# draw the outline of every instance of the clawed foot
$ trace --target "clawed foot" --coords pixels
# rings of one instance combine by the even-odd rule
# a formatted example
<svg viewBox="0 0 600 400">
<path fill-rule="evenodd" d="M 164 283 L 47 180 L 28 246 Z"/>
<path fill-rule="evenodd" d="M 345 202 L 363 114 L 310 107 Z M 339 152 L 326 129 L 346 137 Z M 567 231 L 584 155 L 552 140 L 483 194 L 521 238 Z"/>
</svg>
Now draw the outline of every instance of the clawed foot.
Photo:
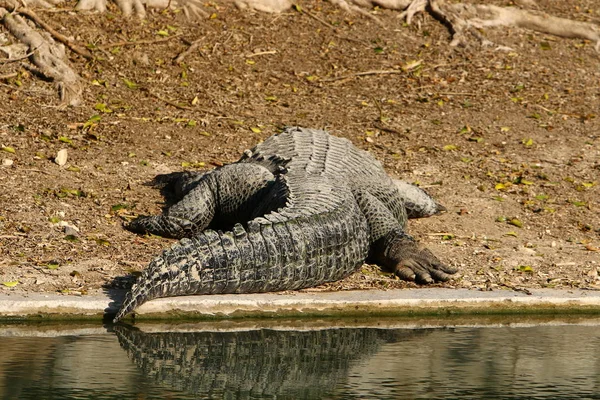
<svg viewBox="0 0 600 400">
<path fill-rule="evenodd" d="M 427 248 L 421 248 L 414 242 L 407 244 L 406 249 L 404 249 L 405 257 L 394 266 L 393 272 L 400 278 L 404 280 L 411 281 L 421 284 L 428 284 L 436 282 L 444 282 L 450 280 L 454 274 L 458 271 L 457 268 L 448 266 L 443 263 Z"/>
<path fill-rule="evenodd" d="M 397 230 L 390 233 L 375 244 L 372 256 L 375 262 L 395 273 L 400 278 L 404 280 L 411 281 L 421 284 L 428 284 L 436 282 L 444 282 L 450 280 L 454 274 L 458 271 L 457 268 L 448 266 L 441 262 L 430 250 L 419 245 L 412 237 L 401 231 Z"/>
</svg>

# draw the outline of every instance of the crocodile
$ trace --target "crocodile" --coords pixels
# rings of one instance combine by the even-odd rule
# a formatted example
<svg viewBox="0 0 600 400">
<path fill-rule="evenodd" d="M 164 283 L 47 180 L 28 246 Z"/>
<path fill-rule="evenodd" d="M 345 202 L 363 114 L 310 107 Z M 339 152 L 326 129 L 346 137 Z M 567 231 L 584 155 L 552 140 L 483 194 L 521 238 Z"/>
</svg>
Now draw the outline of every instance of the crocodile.
<svg viewBox="0 0 600 400">
<path fill-rule="evenodd" d="M 289 127 L 245 152 L 238 161 L 202 174 L 185 172 L 158 176 L 154 182 L 175 201 L 162 215 L 138 217 L 125 227 L 134 232 L 151 234 L 181 239 L 150 262 L 126 296 L 113 322 L 118 321 L 141 304 L 154 298 L 202 294 L 253 293 L 300 289 L 342 279 L 357 270 L 365 261 L 377 264 L 403 279 L 424 283 L 447 281 L 458 270 L 443 263 L 429 250 L 421 246 L 406 231 L 407 218 L 438 214 L 443 208 L 423 191 L 415 186 L 394 182 L 375 158 L 367 152 L 357 148 L 347 139 L 336 137 L 322 130 Z"/>
<path fill-rule="evenodd" d="M 415 330 L 403 329 L 394 330 L 370 328 L 337 328 L 296 330 L 284 328 L 244 330 L 237 326 L 233 331 L 219 326 L 218 331 L 204 328 L 200 331 L 178 331 L 171 326 L 168 332 L 147 332 L 128 325 L 117 325 L 113 328 L 121 347 L 146 379 L 159 386 L 198 398 L 244 399 L 257 398 L 313 399 L 333 397 L 331 390 L 338 383 L 346 382 L 353 366 L 365 364 L 388 343 L 404 343 L 408 346 L 422 342 L 421 338 L 431 332 L 424 329 Z"/>
</svg>

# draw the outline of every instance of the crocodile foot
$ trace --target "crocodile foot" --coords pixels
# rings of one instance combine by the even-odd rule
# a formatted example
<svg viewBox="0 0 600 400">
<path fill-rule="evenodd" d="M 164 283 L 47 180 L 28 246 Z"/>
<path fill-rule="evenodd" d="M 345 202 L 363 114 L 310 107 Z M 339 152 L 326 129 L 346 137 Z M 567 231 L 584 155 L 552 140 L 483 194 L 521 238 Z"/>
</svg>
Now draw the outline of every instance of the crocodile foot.
<svg viewBox="0 0 600 400">
<path fill-rule="evenodd" d="M 428 249 L 420 245 L 410 235 L 398 230 L 391 232 L 374 245 L 374 253 L 372 257 L 378 264 L 395 273 L 399 278 L 409 281 L 414 281 L 420 284 L 428 284 L 436 282 L 444 282 L 451 279 L 458 269 L 447 265 L 442 262 Z"/>
</svg>

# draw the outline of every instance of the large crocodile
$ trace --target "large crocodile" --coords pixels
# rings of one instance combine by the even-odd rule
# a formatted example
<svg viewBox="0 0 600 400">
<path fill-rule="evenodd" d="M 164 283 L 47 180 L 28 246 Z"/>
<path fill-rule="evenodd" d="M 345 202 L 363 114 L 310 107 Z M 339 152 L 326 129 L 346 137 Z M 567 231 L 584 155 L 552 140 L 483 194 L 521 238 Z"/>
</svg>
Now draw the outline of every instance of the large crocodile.
<svg viewBox="0 0 600 400">
<path fill-rule="evenodd" d="M 233 330 L 220 327 L 218 331 L 204 328 L 198 331 L 176 331 L 177 327 L 170 327 L 168 332 L 146 332 L 130 326 L 113 326 L 120 345 L 139 369 L 143 377 L 152 383 L 180 393 L 179 397 L 211 399 L 242 399 L 263 398 L 296 399 L 341 398 L 345 396 L 333 396 L 332 389 L 348 380 L 353 366 L 366 364 L 373 355 L 384 350 L 387 343 L 402 343 L 408 348 L 423 342 L 422 337 L 431 334 L 431 329 L 409 329 L 341 328 L 295 330 L 283 328 L 271 329 L 241 329 L 237 327 Z"/>
<path fill-rule="evenodd" d="M 432 215 L 440 211 L 440 206 L 421 190 L 409 184 L 396 185 L 379 163 L 368 153 L 353 146 L 350 141 L 330 135 L 324 131 L 301 128 L 287 128 L 280 134 L 272 136 L 251 150 L 246 151 L 239 161 L 203 174 L 183 173 L 158 176 L 156 182 L 179 201 L 166 210 L 163 215 L 140 217 L 126 227 L 131 230 L 182 239 L 152 261 L 127 295 L 114 321 L 118 320 L 143 303 L 154 298 L 196 294 L 249 293 L 300 289 L 342 279 L 355 271 L 367 260 L 396 273 L 400 278 L 425 283 L 448 280 L 457 270 L 443 264 L 427 249 L 420 246 L 405 232 L 407 218 Z"/>
</svg>

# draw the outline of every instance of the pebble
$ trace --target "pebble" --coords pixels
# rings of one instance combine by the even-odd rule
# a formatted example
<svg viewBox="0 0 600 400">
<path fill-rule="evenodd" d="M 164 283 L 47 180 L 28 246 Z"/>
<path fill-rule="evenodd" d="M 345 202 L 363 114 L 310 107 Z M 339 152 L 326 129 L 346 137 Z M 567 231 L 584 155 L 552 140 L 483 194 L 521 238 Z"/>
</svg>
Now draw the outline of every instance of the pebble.
<svg viewBox="0 0 600 400">
<path fill-rule="evenodd" d="M 78 236 L 79 234 L 79 230 L 76 226 L 72 225 L 65 221 L 60 221 L 58 226 L 62 226 L 63 230 L 66 235 Z"/>
<path fill-rule="evenodd" d="M 59 166 L 63 166 L 66 164 L 68 156 L 68 152 L 67 149 L 63 149 L 59 150 L 55 159 L 54 158 L 55 163 L 59 165 Z"/>
<path fill-rule="evenodd" d="M 2 165 L 5 166 L 12 166 L 14 163 L 15 162 L 11 159 L 3 159 L 2 161 Z"/>
<path fill-rule="evenodd" d="M 516 248 L 518 252 L 529 255 L 535 255 L 536 253 L 537 252 L 533 249 L 525 247 L 520 246 Z"/>
</svg>

